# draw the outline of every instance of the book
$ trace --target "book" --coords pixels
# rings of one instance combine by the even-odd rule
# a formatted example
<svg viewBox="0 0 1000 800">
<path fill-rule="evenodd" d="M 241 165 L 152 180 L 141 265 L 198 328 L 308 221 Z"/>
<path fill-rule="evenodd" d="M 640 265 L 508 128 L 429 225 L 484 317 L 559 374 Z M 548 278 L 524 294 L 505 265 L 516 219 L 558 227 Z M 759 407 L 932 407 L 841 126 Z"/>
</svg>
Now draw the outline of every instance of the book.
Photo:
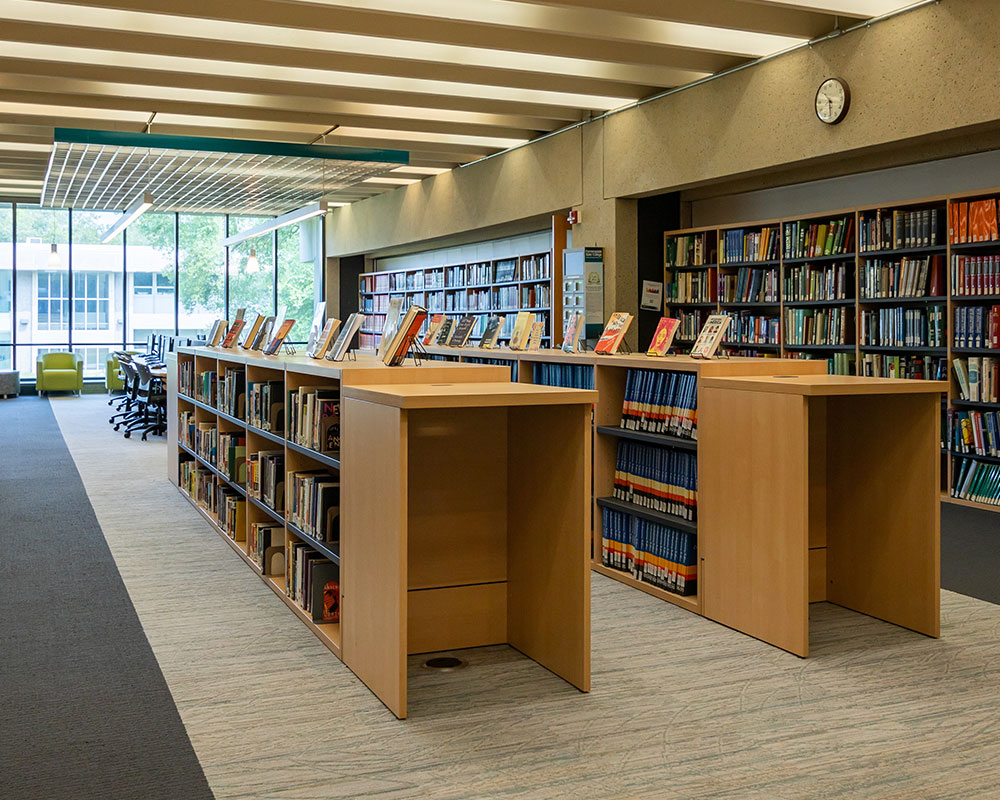
<svg viewBox="0 0 1000 800">
<path fill-rule="evenodd" d="M 389 347 L 398 327 L 402 309 L 403 297 L 391 297 L 382 331 L 376 351 L 376 355 L 380 358 L 384 357 L 385 350 Z"/>
<path fill-rule="evenodd" d="M 357 312 L 351 314 L 342 329 L 339 336 L 331 347 L 327 356 L 327 360 L 338 362 L 343 360 L 353 339 L 364 323 L 366 316 Z"/>
<path fill-rule="evenodd" d="M 571 313 L 567 316 L 561 349 L 568 353 L 578 352 L 580 348 L 579 344 L 582 332 L 585 326 L 584 319 L 584 315 L 579 313 Z"/>
<path fill-rule="evenodd" d="M 340 320 L 332 318 L 327 320 L 323 328 L 313 343 L 310 344 L 306 351 L 307 356 L 314 359 L 321 359 L 325 356 L 331 345 L 335 334 L 340 326 Z"/>
<path fill-rule="evenodd" d="M 703 358 L 708 359 L 713 357 L 729 325 L 731 318 L 725 314 L 710 314 L 689 353 L 693 358 Z"/>
<path fill-rule="evenodd" d="M 339 607 L 339 567 L 331 561 L 321 561 L 313 564 L 309 578 L 310 590 L 310 603 L 306 610 L 312 615 L 313 621 L 318 623 L 339 622 L 340 618 Z"/>
<path fill-rule="evenodd" d="M 679 325 L 679 320 L 667 317 L 662 317 L 659 322 L 653 336 L 646 354 L 651 357 L 662 357 L 667 355 Z"/>
<path fill-rule="evenodd" d="M 221 347 L 227 349 L 231 348 L 235 345 L 238 338 L 245 325 L 245 320 L 241 319 L 235 320 L 227 333 L 221 343 Z"/>
<path fill-rule="evenodd" d="M 465 314 L 459 320 L 453 331 L 447 345 L 454 347 L 465 347 L 471 335 L 476 319 L 472 314 Z"/>
<path fill-rule="evenodd" d="M 479 347 L 483 349 L 491 349 L 495 347 L 504 324 L 506 317 L 505 315 L 491 315 L 488 320 L 485 327 L 484 332 L 479 342 Z"/>
<path fill-rule="evenodd" d="M 307 342 L 306 355 L 311 357 L 315 349 L 316 343 L 324 329 L 324 321 L 326 313 L 326 301 L 317 302 L 314 312 L 314 316 L 311 323 Z"/>
<path fill-rule="evenodd" d="M 544 336 L 545 326 L 545 321 L 535 321 L 532 325 L 527 346 L 526 349 L 530 351 L 536 351 L 540 349 L 542 338 Z"/>
<path fill-rule="evenodd" d="M 267 347 L 263 351 L 265 355 L 275 355 L 281 346 L 296 321 L 293 319 L 285 319 L 275 333 Z"/>
<path fill-rule="evenodd" d="M 509 346 L 511 350 L 524 350 L 526 346 L 534 316 L 531 312 L 522 311 L 517 314 L 510 340 Z"/>
<path fill-rule="evenodd" d="M 616 353 L 632 321 L 632 315 L 626 312 L 614 312 L 609 319 L 602 334 L 593 352 L 600 354 L 612 354 Z"/>
<path fill-rule="evenodd" d="M 423 345 L 431 345 L 434 341 L 440 329 L 444 323 L 446 318 L 444 314 L 437 313 L 433 315 L 429 321 L 427 330 L 423 340 Z"/>
<path fill-rule="evenodd" d="M 515 280 L 515 276 L 517 264 L 516 259 L 510 259 L 496 263 L 496 274 L 495 283 L 511 282 Z"/>
<path fill-rule="evenodd" d="M 254 351 L 261 351 L 265 343 L 268 341 L 275 318 L 271 316 L 267 316 L 263 321 L 250 347 Z"/>
<path fill-rule="evenodd" d="M 434 343 L 439 346 L 446 346 L 454 324 L 454 320 L 449 317 L 444 320 L 438 332 L 437 337 Z"/>
<path fill-rule="evenodd" d="M 245 320 L 246 307 L 241 307 L 237 309 L 235 320 Z"/>
<path fill-rule="evenodd" d="M 610 568 L 629 573 L 634 579 L 680 595 L 694 595 L 697 591 L 697 538 L 695 534 L 666 525 L 654 522 L 620 511 L 603 507 L 601 528 L 602 564 Z"/>
<path fill-rule="evenodd" d="M 411 346 L 428 315 L 426 309 L 415 304 L 411 304 L 400 322 L 389 346 L 385 348 L 382 357 L 383 363 L 389 366 L 397 366 L 403 363 Z"/>
<path fill-rule="evenodd" d="M 252 322 L 244 327 L 245 335 L 240 343 L 240 347 L 244 349 L 250 349 L 253 342 L 256 337 L 261 326 L 265 318 L 264 315 L 256 314 Z"/>
<path fill-rule="evenodd" d="M 215 321 L 212 328 L 207 341 L 209 346 L 215 347 L 220 344 L 226 331 L 226 322 L 220 319 Z"/>
</svg>

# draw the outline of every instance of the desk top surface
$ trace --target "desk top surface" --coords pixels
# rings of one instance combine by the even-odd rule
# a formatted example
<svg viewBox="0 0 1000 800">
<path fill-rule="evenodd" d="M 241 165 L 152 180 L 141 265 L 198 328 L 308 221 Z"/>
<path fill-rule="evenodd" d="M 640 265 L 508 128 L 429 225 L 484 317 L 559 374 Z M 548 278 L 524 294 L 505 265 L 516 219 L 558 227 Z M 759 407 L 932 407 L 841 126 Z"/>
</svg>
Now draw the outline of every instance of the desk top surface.
<svg viewBox="0 0 1000 800">
<path fill-rule="evenodd" d="M 816 374 L 790 375 L 726 377 L 706 377 L 701 380 L 701 387 L 817 396 L 895 394 L 941 394 L 949 389 L 946 381 L 915 380 L 841 375 Z"/>
<path fill-rule="evenodd" d="M 475 382 L 471 383 L 428 383 L 344 386 L 341 391 L 345 399 L 355 399 L 402 408 L 440 408 L 589 404 L 597 402 L 598 392 L 591 390 L 581 390 L 530 384 L 491 382 Z"/>
</svg>

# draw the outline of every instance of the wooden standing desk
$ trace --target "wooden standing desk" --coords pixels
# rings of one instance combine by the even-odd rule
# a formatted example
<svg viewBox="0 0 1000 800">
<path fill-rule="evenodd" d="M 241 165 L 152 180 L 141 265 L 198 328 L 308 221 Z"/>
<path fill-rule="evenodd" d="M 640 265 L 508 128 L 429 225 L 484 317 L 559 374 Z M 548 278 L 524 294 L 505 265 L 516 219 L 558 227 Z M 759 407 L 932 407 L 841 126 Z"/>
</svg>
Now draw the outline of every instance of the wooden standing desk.
<svg viewBox="0 0 1000 800">
<path fill-rule="evenodd" d="M 363 521 L 342 530 L 342 607 L 345 662 L 399 718 L 407 713 L 407 654 L 508 643 L 585 692 L 590 690 L 590 559 L 591 407 L 598 395 L 593 391 L 497 382 L 456 384 L 442 383 L 342 386 L 344 414 L 351 424 L 343 430 L 341 457 L 345 480 L 342 491 L 342 518 Z"/>
<path fill-rule="evenodd" d="M 720 466 L 699 471 L 699 492 L 729 496 L 731 502 L 706 504 L 701 513 L 701 563 L 704 615 L 803 657 L 808 655 L 808 602 L 823 599 L 937 638 L 939 634 L 940 600 L 939 535 L 940 395 L 948 389 L 946 382 L 825 375 L 703 377 L 699 402 L 699 462 Z"/>
</svg>

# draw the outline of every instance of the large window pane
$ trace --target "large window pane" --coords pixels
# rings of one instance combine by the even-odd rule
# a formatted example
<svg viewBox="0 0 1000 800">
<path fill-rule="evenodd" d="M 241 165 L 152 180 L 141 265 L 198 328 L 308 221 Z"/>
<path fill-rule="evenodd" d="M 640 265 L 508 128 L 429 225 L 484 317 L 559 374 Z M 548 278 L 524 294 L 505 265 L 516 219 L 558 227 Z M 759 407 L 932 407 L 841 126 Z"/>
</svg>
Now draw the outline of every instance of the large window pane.
<svg viewBox="0 0 1000 800">
<path fill-rule="evenodd" d="M 180 214 L 178 239 L 179 257 L 179 335 L 192 337 L 209 332 L 214 321 L 225 316 L 224 282 L 225 278 L 225 249 L 222 243 L 225 233 L 225 215 Z"/>
<path fill-rule="evenodd" d="M 82 354 L 98 351 L 85 346 L 100 343 L 106 345 L 113 343 L 120 347 L 124 337 L 123 324 L 124 240 L 120 233 L 106 245 L 101 242 L 103 235 L 120 217 L 120 211 L 105 211 L 75 210 L 72 214 L 72 262 L 73 350 Z M 85 360 L 85 374 L 92 376 L 97 374 L 90 364 L 96 356 L 87 355 L 90 361 Z M 99 374 L 104 374 L 102 361 Z"/>
<path fill-rule="evenodd" d="M 322 284 L 319 275 L 319 264 L 322 252 L 319 241 L 321 226 L 317 217 L 300 224 L 289 225 L 277 230 L 278 246 L 278 306 L 287 306 L 287 317 L 297 321 L 286 341 L 293 342 L 307 342 L 318 293 Z"/>
<path fill-rule="evenodd" d="M 129 342 L 144 341 L 148 333 L 175 335 L 174 271 L 175 265 L 175 215 L 171 213 L 145 213 L 126 230 L 126 296 L 127 300 L 126 337 Z"/>
<path fill-rule="evenodd" d="M 35 372 L 35 358 L 39 350 L 65 351 L 69 349 L 70 305 L 70 283 L 68 270 L 69 248 L 69 211 L 45 209 L 34 206 L 18 205 L 16 209 L 17 296 L 13 322 L 19 346 L 16 349 L 16 365 L 23 377 L 33 377 Z M 51 244 L 57 244 L 57 253 L 52 255 Z"/>
<path fill-rule="evenodd" d="M 238 308 L 245 307 L 248 311 L 266 315 L 274 315 L 274 263 L 273 232 L 240 243 L 230 249 L 229 262 L 229 316 L 234 319 Z M 264 221 L 267 217 L 230 216 L 230 235 L 245 230 Z M 251 253 L 255 256 L 256 264 L 250 261 Z"/>
<path fill-rule="evenodd" d="M 73 350 L 84 358 L 84 378 L 106 378 L 106 363 L 110 353 L 121 348 L 120 344 L 91 345 L 79 346 L 74 343 Z"/>
<path fill-rule="evenodd" d="M 13 210 L 11 204 L 0 204 L 0 369 L 10 369 L 12 362 L 12 350 L 1 346 L 12 342 L 13 322 L 13 242 L 12 238 Z"/>
</svg>

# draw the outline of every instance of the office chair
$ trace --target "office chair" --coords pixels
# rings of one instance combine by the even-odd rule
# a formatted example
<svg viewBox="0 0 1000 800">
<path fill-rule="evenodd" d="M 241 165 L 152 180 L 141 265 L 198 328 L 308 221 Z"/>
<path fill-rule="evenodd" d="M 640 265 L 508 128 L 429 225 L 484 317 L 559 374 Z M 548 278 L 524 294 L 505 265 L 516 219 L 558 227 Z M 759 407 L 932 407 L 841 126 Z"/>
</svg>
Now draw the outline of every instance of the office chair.
<svg viewBox="0 0 1000 800">
<path fill-rule="evenodd" d="M 132 433 L 141 430 L 141 441 L 147 441 L 148 434 L 161 435 L 166 432 L 166 396 L 160 381 L 151 374 L 149 368 L 143 360 L 137 359 L 134 364 L 138 377 L 138 383 L 136 393 L 136 398 L 139 408 L 139 417 L 128 426 L 124 434 L 124 438 L 130 438 Z"/>
</svg>

